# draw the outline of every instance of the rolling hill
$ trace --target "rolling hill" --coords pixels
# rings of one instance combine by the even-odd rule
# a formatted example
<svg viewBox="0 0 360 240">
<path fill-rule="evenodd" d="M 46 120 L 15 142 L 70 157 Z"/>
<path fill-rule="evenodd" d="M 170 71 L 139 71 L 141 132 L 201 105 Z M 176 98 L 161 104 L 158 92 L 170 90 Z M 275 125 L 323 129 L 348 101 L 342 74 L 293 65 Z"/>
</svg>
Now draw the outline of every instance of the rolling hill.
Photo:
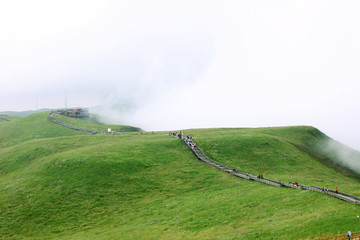
<svg viewBox="0 0 360 240">
<path fill-rule="evenodd" d="M 93 135 L 65 128 L 49 121 L 46 113 L 38 113 L 14 121 L 0 124 L 0 239 L 271 239 L 304 239 L 343 233 L 350 229 L 357 230 L 359 221 L 356 217 L 360 207 L 323 194 L 293 189 L 279 188 L 236 178 L 200 162 L 181 140 L 162 134 L 139 135 L 123 134 L 118 136 L 106 135 Z M 298 181 L 305 184 L 333 187 L 360 196 L 358 174 L 331 159 L 331 154 L 325 155 L 319 148 L 319 143 L 329 140 L 327 136 L 313 127 L 301 126 L 297 127 L 247 129 L 202 129 L 186 130 L 184 135 L 191 135 L 209 157 L 228 166 L 255 174 L 262 173 L 267 177 L 284 181 Z M 72 122 L 85 125 L 90 123 Z"/>
<path fill-rule="evenodd" d="M 6 111 L 0 112 L 0 114 L 15 116 L 24 117 L 37 113 L 43 112 L 47 112 L 51 110 L 47 108 L 43 108 L 41 109 L 36 110 L 20 111 Z"/>
</svg>

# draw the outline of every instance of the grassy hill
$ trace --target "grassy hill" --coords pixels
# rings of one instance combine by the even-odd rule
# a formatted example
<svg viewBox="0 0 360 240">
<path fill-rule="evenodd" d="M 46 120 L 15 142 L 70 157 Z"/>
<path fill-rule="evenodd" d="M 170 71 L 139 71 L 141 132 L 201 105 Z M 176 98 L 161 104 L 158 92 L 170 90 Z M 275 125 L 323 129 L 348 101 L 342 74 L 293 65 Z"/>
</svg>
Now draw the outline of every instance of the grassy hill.
<svg viewBox="0 0 360 240">
<path fill-rule="evenodd" d="M 360 196 L 359 181 L 359 175 L 353 171 L 344 167 L 339 162 L 331 160 L 331 152 L 325 152 L 324 149 L 318 147 L 332 140 L 316 128 L 305 126 L 297 127 L 264 128 L 248 129 L 209 129 L 185 131 L 184 135 L 190 135 L 194 137 L 200 146 L 209 157 L 232 168 L 255 174 L 262 174 L 266 177 L 284 182 L 295 181 L 305 185 L 316 185 L 322 187 L 327 187 L 335 189 L 337 187 L 342 190 Z M 353 150 L 353 153 L 360 162 L 360 153 Z"/>
<path fill-rule="evenodd" d="M 37 113 L 43 112 L 47 112 L 51 110 L 51 109 L 46 108 L 42 108 L 42 109 L 35 110 L 21 111 L 6 111 L 0 112 L 0 114 L 8 115 L 12 116 L 16 116 L 23 117 L 31 115 Z"/>
<path fill-rule="evenodd" d="M 11 120 L 16 120 L 22 118 L 21 116 L 9 115 L 5 115 L 5 117 Z M 5 120 L 1 118 L 0 117 L 0 121 L 7 121 Z"/>
<path fill-rule="evenodd" d="M 88 135 L 59 126 L 49 121 L 46 114 L 35 114 L 0 127 L 0 239 L 271 239 L 306 239 L 310 237 L 344 233 L 349 228 L 356 231 L 359 223 L 356 217 L 359 207 L 319 193 L 274 187 L 259 183 L 238 179 L 200 162 L 180 140 L 164 135 L 126 135 L 114 136 Z M 285 181 L 296 180 L 305 184 L 336 186 L 341 190 L 360 195 L 357 187 L 359 182 L 355 175 L 334 164 L 327 167 L 326 159 L 316 157 L 316 144 L 327 137 L 312 127 L 288 127 L 290 128 L 189 130 L 184 133 L 192 135 L 208 156 L 229 166 L 254 173 L 262 173 L 267 177 Z"/>
<path fill-rule="evenodd" d="M 58 125 L 54 124 L 48 120 L 48 112 L 43 112 L 41 113 L 33 114 L 11 122 L 8 122 L 4 125 L 0 125 L 0 147 L 5 147 L 12 146 L 16 144 L 31 140 L 38 139 L 58 137 L 67 136 L 82 135 L 87 134 L 80 132 L 71 130 Z"/>
<path fill-rule="evenodd" d="M 16 120 L 17 119 L 21 118 L 22 117 L 14 116 L 5 116 L 6 118 L 12 121 Z M 9 121 L 0 117 L 0 126 L 5 125 L 9 122 Z"/>
</svg>

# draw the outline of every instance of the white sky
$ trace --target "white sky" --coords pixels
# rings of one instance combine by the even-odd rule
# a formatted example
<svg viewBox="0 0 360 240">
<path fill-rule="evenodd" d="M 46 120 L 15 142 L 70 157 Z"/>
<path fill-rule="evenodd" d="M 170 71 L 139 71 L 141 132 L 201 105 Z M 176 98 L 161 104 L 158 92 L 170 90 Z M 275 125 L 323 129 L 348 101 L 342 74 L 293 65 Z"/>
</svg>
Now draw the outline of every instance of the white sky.
<svg viewBox="0 0 360 240">
<path fill-rule="evenodd" d="M 228 127 L 257 127 L 303 125 L 315 126 L 330 136 L 360 151 L 359 70 L 360 62 L 359 1 L 197 1 L 48 1 L 0 1 L 0 111 L 35 109 L 37 98 L 39 108 L 47 107 L 51 108 L 64 107 L 65 95 L 68 95 L 68 106 L 93 106 L 107 104 L 109 110 L 112 104 L 128 104 L 133 109 L 125 114 L 114 113 L 113 119 L 149 130 L 167 130 L 187 128 Z"/>
</svg>

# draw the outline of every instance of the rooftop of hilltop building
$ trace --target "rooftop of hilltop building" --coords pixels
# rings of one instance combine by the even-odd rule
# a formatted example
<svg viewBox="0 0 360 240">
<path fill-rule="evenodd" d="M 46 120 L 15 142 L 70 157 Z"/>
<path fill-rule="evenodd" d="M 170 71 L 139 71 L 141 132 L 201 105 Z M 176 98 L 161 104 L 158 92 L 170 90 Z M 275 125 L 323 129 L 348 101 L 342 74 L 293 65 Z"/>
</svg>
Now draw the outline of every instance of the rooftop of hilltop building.
<svg viewBox="0 0 360 240">
<path fill-rule="evenodd" d="M 89 118 L 90 116 L 89 109 L 87 108 L 78 107 L 76 108 L 72 108 L 60 109 L 56 110 L 56 113 L 70 117 L 79 118 Z"/>
</svg>

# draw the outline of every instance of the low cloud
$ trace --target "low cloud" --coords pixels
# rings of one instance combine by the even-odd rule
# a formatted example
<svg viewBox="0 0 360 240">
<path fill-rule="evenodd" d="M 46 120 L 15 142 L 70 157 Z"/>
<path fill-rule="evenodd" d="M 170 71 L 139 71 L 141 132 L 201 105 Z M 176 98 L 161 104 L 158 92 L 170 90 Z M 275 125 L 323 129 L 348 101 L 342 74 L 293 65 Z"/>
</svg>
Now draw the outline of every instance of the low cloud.
<svg viewBox="0 0 360 240">
<path fill-rule="evenodd" d="M 37 108 L 64 108 L 67 94 L 67 107 L 84 107 L 103 106 L 92 110 L 105 116 L 104 121 L 137 126 L 147 130 L 157 130 L 216 127 L 258 127 L 300 125 L 310 125 L 322 129 L 330 136 L 360 150 L 358 124 L 360 120 L 359 108 L 360 94 L 359 74 L 360 34 L 355 30 L 360 17 L 357 11 L 360 3 L 353 1 L 347 5 L 338 2 L 322 1 L 282 2 L 264 1 L 258 2 L 236 1 L 225 1 L 220 4 L 207 1 L 183 1 L 181 5 L 170 1 L 160 0 L 145 2 L 103 0 L 105 1 L 62 1 L 58 3 L 47 1 L 19 1 L 2 1 L 0 9 L 0 29 L 3 34 L 0 40 L 0 111 L 11 110 L 27 110 Z"/>
<path fill-rule="evenodd" d="M 342 165 L 360 174 L 360 152 L 353 149 L 332 139 L 327 139 L 329 140 L 324 140 L 320 142 L 317 146 L 322 155 L 333 160 L 341 165 Z"/>
</svg>

